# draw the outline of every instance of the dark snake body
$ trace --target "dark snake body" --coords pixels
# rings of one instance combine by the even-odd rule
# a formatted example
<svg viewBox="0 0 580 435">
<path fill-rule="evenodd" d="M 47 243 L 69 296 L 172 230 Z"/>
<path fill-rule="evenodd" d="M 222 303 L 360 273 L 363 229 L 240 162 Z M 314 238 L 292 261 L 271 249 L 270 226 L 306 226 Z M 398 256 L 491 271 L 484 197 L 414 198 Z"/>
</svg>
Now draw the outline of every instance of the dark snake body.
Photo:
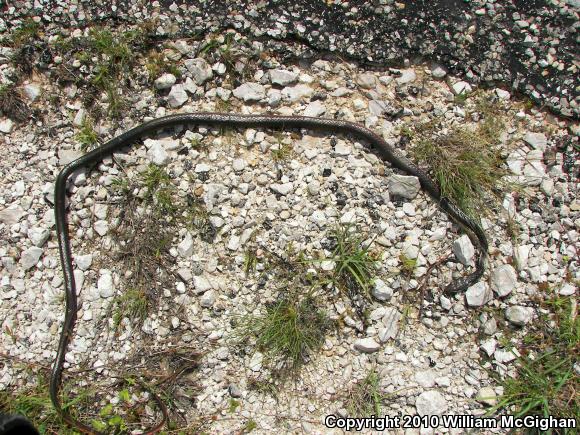
<svg viewBox="0 0 580 435">
<path fill-rule="evenodd" d="M 54 208 L 61 263 L 63 269 L 66 301 L 66 310 L 56 357 L 51 374 L 50 395 L 55 408 L 64 421 L 86 433 L 97 434 L 95 430 L 76 420 L 60 403 L 59 393 L 64 361 L 67 348 L 73 334 L 77 310 L 77 299 L 69 235 L 66 218 L 66 187 L 68 178 L 78 169 L 90 167 L 116 151 L 133 143 L 141 137 L 152 133 L 160 129 L 184 125 L 207 125 L 240 128 L 297 128 L 337 133 L 350 134 L 366 141 L 383 159 L 402 171 L 419 179 L 421 186 L 455 222 L 466 230 L 470 238 L 479 248 L 475 270 L 470 274 L 452 282 L 444 289 L 448 293 L 456 293 L 464 290 L 479 280 L 485 270 L 485 259 L 488 248 L 486 236 L 480 226 L 446 198 L 441 196 L 441 191 L 428 175 L 386 142 L 383 138 L 361 125 L 348 121 L 301 116 L 251 115 L 201 112 L 171 115 L 147 122 L 122 134 L 65 166 L 57 176 L 55 187 Z M 154 433 L 160 430 L 167 417 L 166 411 L 160 400 L 154 397 L 161 408 L 164 416 L 163 420 L 146 433 Z"/>
</svg>

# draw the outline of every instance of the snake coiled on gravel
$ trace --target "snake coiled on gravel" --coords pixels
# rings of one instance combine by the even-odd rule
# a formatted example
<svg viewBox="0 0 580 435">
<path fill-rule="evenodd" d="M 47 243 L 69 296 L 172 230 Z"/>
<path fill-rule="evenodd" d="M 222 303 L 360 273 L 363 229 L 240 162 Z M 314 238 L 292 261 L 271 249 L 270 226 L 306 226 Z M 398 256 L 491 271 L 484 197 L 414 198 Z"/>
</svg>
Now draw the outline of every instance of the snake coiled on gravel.
<svg viewBox="0 0 580 435">
<path fill-rule="evenodd" d="M 62 406 L 59 396 L 64 361 L 68 346 L 73 334 L 77 311 L 77 297 L 69 235 L 66 217 L 66 204 L 67 180 L 75 171 L 97 164 L 104 158 L 121 149 L 134 143 L 140 138 L 161 129 L 185 125 L 202 125 L 241 128 L 273 128 L 277 129 L 294 128 L 320 131 L 336 134 L 340 133 L 354 136 L 366 142 L 368 146 L 394 167 L 408 174 L 418 178 L 422 189 L 428 193 L 448 216 L 465 230 L 474 244 L 479 248 L 473 273 L 453 281 L 444 289 L 448 293 L 455 293 L 463 291 L 478 281 L 484 272 L 488 243 L 484 232 L 480 226 L 447 198 L 442 196 L 440 189 L 426 173 L 401 154 L 380 136 L 361 125 L 349 121 L 299 116 L 282 116 L 266 114 L 250 115 L 200 112 L 171 115 L 149 121 L 118 136 L 63 167 L 57 177 L 55 185 L 54 208 L 61 263 L 64 275 L 65 297 L 66 309 L 56 356 L 51 375 L 50 388 L 50 396 L 55 409 L 65 422 L 85 433 L 98 434 L 98 432 L 75 419 L 68 410 Z M 162 420 L 145 433 L 155 433 L 160 431 L 167 419 L 167 412 L 161 400 L 153 395 L 163 414 Z"/>
</svg>

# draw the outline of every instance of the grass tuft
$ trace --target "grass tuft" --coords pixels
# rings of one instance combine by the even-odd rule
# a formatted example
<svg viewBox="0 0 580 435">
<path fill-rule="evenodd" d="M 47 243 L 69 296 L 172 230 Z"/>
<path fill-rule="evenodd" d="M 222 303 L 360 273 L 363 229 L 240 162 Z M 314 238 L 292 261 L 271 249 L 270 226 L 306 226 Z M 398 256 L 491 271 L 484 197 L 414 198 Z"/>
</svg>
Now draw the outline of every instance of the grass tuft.
<svg viewBox="0 0 580 435">
<path fill-rule="evenodd" d="M 170 176 L 164 169 L 151 164 L 139 178 L 139 183 L 145 187 L 145 195 L 142 199 L 132 194 L 138 188 L 136 183 L 122 179 L 114 180 L 112 187 L 118 198 L 120 213 L 118 223 L 112 230 L 112 235 L 115 246 L 111 258 L 116 263 L 121 262 L 124 268 L 132 273 L 124 277 L 124 287 L 129 289 L 115 300 L 114 322 L 118 326 L 124 317 L 141 324 L 149 312 L 155 305 L 162 290 L 172 285 L 169 272 L 169 264 L 174 261 L 169 252 L 175 233 L 177 206 L 173 195 L 174 191 Z M 149 212 L 144 214 L 143 207 Z"/>
<path fill-rule="evenodd" d="M 137 321 L 137 323 L 142 323 L 148 314 L 150 301 L 143 289 L 136 288 L 134 289 L 126 289 L 123 294 L 116 297 L 115 302 L 115 309 L 113 314 L 113 318 L 115 326 L 119 326 L 123 318 L 127 317 L 128 318 Z"/>
<path fill-rule="evenodd" d="M 11 40 L 14 47 L 18 48 L 30 43 L 35 39 L 39 37 L 39 33 L 42 25 L 31 19 L 26 19 L 12 34 Z"/>
<path fill-rule="evenodd" d="M 271 151 L 272 158 L 274 162 L 279 163 L 287 161 L 293 156 L 294 151 L 291 145 L 279 143 L 277 148 L 272 148 Z"/>
<path fill-rule="evenodd" d="M 145 63 L 145 68 L 147 71 L 150 83 L 152 83 L 160 76 L 165 73 L 171 73 L 177 78 L 181 78 L 181 72 L 179 68 L 169 60 L 161 53 L 155 50 L 151 50 L 147 55 Z"/>
<path fill-rule="evenodd" d="M 354 286 L 363 291 L 364 296 L 368 296 L 368 292 L 377 269 L 377 261 L 374 255 L 369 251 L 371 244 L 366 247 L 362 247 L 365 238 L 358 233 L 358 228 L 351 225 L 342 225 L 333 231 L 332 238 L 337 242 L 331 258 L 335 263 L 334 274 L 336 281 L 350 289 Z"/>
<path fill-rule="evenodd" d="M 404 253 L 400 253 L 399 259 L 401 262 L 401 271 L 403 275 L 407 277 L 411 277 L 416 269 L 417 261 L 418 260 L 407 257 Z"/>
<path fill-rule="evenodd" d="M 92 122 L 90 118 L 86 117 L 80 129 L 76 136 L 77 141 L 81 144 L 81 150 L 84 152 L 91 149 L 98 144 L 99 140 L 98 135 L 94 129 Z"/>
<path fill-rule="evenodd" d="M 497 146 L 500 142 L 500 136 L 505 127 L 505 122 L 501 111 L 497 105 L 481 98 L 476 105 L 476 110 L 483 116 L 483 120 L 479 122 L 475 129 L 463 127 L 455 127 L 448 133 L 444 135 L 436 135 L 432 127 L 425 129 L 418 128 L 414 136 L 414 145 L 411 151 L 414 158 L 420 161 L 428 162 L 434 177 L 441 189 L 443 196 L 449 198 L 454 202 L 466 213 L 474 217 L 478 216 L 480 211 L 488 209 L 487 202 L 488 198 L 497 198 L 500 191 L 507 186 L 503 178 L 508 172 L 503 165 L 504 161 Z"/>
<path fill-rule="evenodd" d="M 238 324 L 235 336 L 242 342 L 253 336 L 256 346 L 265 356 L 264 360 L 268 366 L 280 373 L 297 370 L 310 358 L 312 354 L 322 346 L 326 332 L 330 326 L 330 322 L 325 313 L 318 308 L 313 298 L 307 297 L 299 302 L 294 300 L 286 299 L 267 305 L 262 313 L 255 315 L 248 315 L 241 318 Z"/>
<path fill-rule="evenodd" d="M 378 374 L 375 370 L 371 370 L 364 379 L 357 382 L 349 391 L 346 407 L 349 416 L 364 417 L 381 416 L 381 404 L 383 400 L 383 396 L 380 392 L 380 379 Z"/>
<path fill-rule="evenodd" d="M 68 427 L 66 423 L 58 415 L 51 402 L 48 390 L 48 371 L 42 370 L 38 373 L 38 367 L 28 369 L 28 370 L 37 372 L 36 381 L 24 388 L 19 390 L 15 390 L 7 389 L 0 392 L 0 413 L 9 414 L 18 414 L 24 416 L 34 424 L 41 435 L 55 434 L 71 435 L 79 433 Z M 84 405 L 88 404 L 92 397 L 91 391 L 87 390 L 80 393 L 74 397 L 71 396 L 70 388 L 65 383 L 62 401 L 63 409 L 72 408 L 73 413 L 80 403 Z"/>
<path fill-rule="evenodd" d="M 580 390 L 580 378 L 574 369 L 580 350 L 580 321 L 577 315 L 577 302 L 571 297 L 554 296 L 540 304 L 552 314 L 544 315 L 530 333 L 526 335 L 517 364 L 517 375 L 513 378 L 509 377 L 502 381 L 504 392 L 497 405 L 490 410 L 490 414 L 503 410 L 518 417 L 538 415 L 543 416 L 571 417 L 576 418 L 580 415 L 580 403 L 577 399 L 577 395 Z M 546 433 L 559 433 L 553 430 Z"/>
<path fill-rule="evenodd" d="M 0 114 L 1 114 L 17 121 L 25 121 L 30 115 L 30 110 L 24 99 L 23 95 L 19 88 L 13 84 L 8 85 L 0 85 Z"/>
<path fill-rule="evenodd" d="M 231 81 L 240 80 L 246 77 L 250 74 L 251 62 L 243 62 L 243 57 L 240 51 L 236 46 L 239 42 L 235 38 L 234 33 L 226 33 L 222 43 L 215 38 L 212 38 L 200 48 L 199 55 L 207 59 L 209 63 L 222 62 L 226 68 L 226 75 Z M 237 69 L 242 65 L 242 69 Z"/>
</svg>

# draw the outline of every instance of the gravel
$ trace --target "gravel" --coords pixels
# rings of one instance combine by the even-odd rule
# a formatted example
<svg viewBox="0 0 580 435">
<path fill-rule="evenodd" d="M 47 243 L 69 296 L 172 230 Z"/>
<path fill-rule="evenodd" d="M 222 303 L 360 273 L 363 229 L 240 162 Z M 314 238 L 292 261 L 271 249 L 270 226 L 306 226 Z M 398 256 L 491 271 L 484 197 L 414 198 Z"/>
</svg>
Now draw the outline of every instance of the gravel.
<svg viewBox="0 0 580 435">
<path fill-rule="evenodd" d="M 422 393 L 417 397 L 415 405 L 417 413 L 421 416 L 432 415 L 440 415 L 444 414 L 448 407 L 447 401 L 443 395 L 439 392 L 435 390 L 430 390 Z"/>
<path fill-rule="evenodd" d="M 379 373 L 384 394 L 398 393 L 384 406 L 386 414 L 481 414 L 500 394 L 493 373 L 509 375 L 517 355 L 502 346 L 508 329 L 515 350 L 533 325 L 537 296 L 546 297 L 546 286 L 564 296 L 577 292 L 580 205 L 577 196 L 577 127 L 570 121 L 521 104 L 520 91 L 560 112 L 576 113 L 572 95 L 576 80 L 569 57 L 570 30 L 562 24 L 560 44 L 552 46 L 546 19 L 568 15 L 554 6 L 510 6 L 488 2 L 482 14 L 471 13 L 472 4 L 461 3 L 464 14 L 441 14 L 441 4 L 436 1 L 420 23 L 407 15 L 418 11 L 415 4 L 315 4 L 290 19 L 295 6 L 215 2 L 202 9 L 192 4 L 164 8 L 155 25 L 157 47 L 173 67 L 151 78 L 143 60 L 119 90 L 129 103 L 115 122 L 85 108 L 89 90 L 81 83 L 59 84 L 59 64 L 88 79 L 94 75 L 94 65 L 73 66 L 76 59 L 47 59 L 20 85 L 35 116 L 25 121 L 2 116 L 4 149 L 0 187 L 0 286 L 2 329 L 14 332 L 16 340 L 4 333 L 0 345 L 10 360 L 0 368 L 0 388 L 16 388 L 31 384 L 24 363 L 49 365 L 53 362 L 63 310 L 63 284 L 51 202 L 55 176 L 61 168 L 83 154 L 77 138 L 83 120 L 91 120 L 101 143 L 156 116 L 193 111 L 219 111 L 317 116 L 354 121 L 366 125 L 407 156 L 410 145 L 400 130 L 435 119 L 442 134 L 456 124 L 472 127 L 482 117 L 472 97 L 454 98 L 454 92 L 469 89 L 495 99 L 510 118 L 499 147 L 513 179 L 526 185 L 526 195 L 507 192 L 501 206 L 481 221 L 490 242 L 487 273 L 464 294 L 443 295 L 445 284 L 472 271 L 474 250 L 469 239 L 420 189 L 419 181 L 384 163 L 356 137 L 303 130 L 233 129 L 193 125 L 154 131 L 143 143 L 106 159 L 90 171 L 75 174 L 68 187 L 69 220 L 80 311 L 65 370 L 89 366 L 86 382 L 98 381 L 151 351 L 192 346 L 202 352 L 198 369 L 188 375 L 200 388 L 180 406 L 187 418 L 220 413 L 234 396 L 241 404 L 235 418 L 211 421 L 211 433 L 240 432 L 244 420 L 255 418 L 261 432 L 324 432 L 322 416 L 340 411 L 349 388 L 372 369 Z M 378 264 L 365 306 L 366 323 L 336 285 L 325 286 L 323 308 L 335 325 L 300 373 L 299 384 L 309 395 L 296 394 L 291 385 L 278 389 L 278 401 L 250 386 L 269 379 L 268 359 L 249 342 L 240 349 L 231 345 L 238 317 L 265 311 L 290 286 L 268 269 L 267 253 L 285 259 L 291 249 L 306 256 L 309 279 L 334 269 L 333 248 L 328 232 L 340 223 L 358 225 Z M 169 243 L 169 271 L 156 270 L 155 279 L 167 279 L 141 327 L 123 319 L 115 330 L 111 312 L 126 289 L 123 281 L 134 272 L 113 256 L 115 227 L 123 216 L 115 186 L 124 176 L 136 180 L 150 164 L 163 166 L 178 197 L 200 213 L 179 215 L 176 235 Z M 86 17 L 101 9 L 83 4 L 66 12 L 59 6 L 38 16 L 46 45 L 59 28 L 82 36 Z M 150 4 L 138 8 L 128 1 L 116 9 L 118 27 L 125 31 L 128 21 L 152 18 Z M 456 260 L 433 270 L 422 301 L 418 297 L 427 267 L 449 253 Z M 525 52 L 513 48 L 520 38 L 537 57 L 526 76 L 521 74 Z M 362 29 L 347 43 L 342 36 L 346 13 Z M 16 27 L 22 8 L 8 8 L 1 22 Z M 12 66 L 0 56 L 0 83 L 12 78 Z M 401 274 L 403 257 L 417 261 L 411 273 Z M 249 253 L 257 254 L 256 273 L 246 271 Z M 426 54 L 424 64 L 405 61 L 409 53 Z M 229 63 L 224 57 L 225 33 L 232 34 Z M 106 95 L 94 96 L 96 106 L 106 114 Z M 290 152 L 275 160 L 273 151 L 284 145 Z M 323 57 L 313 48 L 324 48 L 345 60 L 338 62 L 329 52 Z M 416 31 L 436 22 L 429 38 Z M 41 63 L 40 42 L 31 57 Z M 388 59 L 390 68 L 368 66 Z M 141 198 L 146 191 L 140 186 L 132 193 Z M 510 52 L 516 52 L 514 63 L 504 61 Z M 101 23 L 114 11 L 105 9 Z M 376 36 L 371 48 L 364 38 Z M 508 223 L 518 234 L 507 235 Z M 537 68 L 554 72 L 543 77 Z M 452 24 L 444 44 L 439 41 Z M 189 38 L 195 26 L 198 39 Z M 494 82 L 488 90 L 479 85 Z"/>
</svg>

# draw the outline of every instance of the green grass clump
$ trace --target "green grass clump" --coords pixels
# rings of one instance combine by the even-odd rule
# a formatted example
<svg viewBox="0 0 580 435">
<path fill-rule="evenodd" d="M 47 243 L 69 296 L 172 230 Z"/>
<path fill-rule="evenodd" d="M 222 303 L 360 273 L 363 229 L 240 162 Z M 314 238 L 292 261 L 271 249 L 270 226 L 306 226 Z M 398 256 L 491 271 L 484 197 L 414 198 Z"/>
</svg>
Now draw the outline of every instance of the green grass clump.
<svg viewBox="0 0 580 435">
<path fill-rule="evenodd" d="M 18 414 L 24 416 L 34 424 L 41 435 L 55 435 L 57 434 L 70 435 L 79 433 L 69 428 L 56 412 L 50 399 L 48 388 L 48 372 L 43 370 L 38 373 L 38 367 L 28 369 L 37 372 L 36 381 L 22 389 L 7 389 L 0 392 L 0 412 L 6 414 Z M 74 411 L 82 403 L 89 402 L 92 395 L 91 390 L 84 391 L 72 398 L 69 389 L 65 384 L 62 402 L 64 409 L 70 408 Z"/>
<path fill-rule="evenodd" d="M 181 70 L 161 53 L 154 50 L 151 50 L 147 55 L 145 62 L 145 69 L 147 70 L 150 83 L 151 83 L 163 74 L 166 73 L 170 73 L 179 79 L 181 76 Z"/>
<path fill-rule="evenodd" d="M 141 179 L 143 184 L 146 189 L 145 197 L 147 200 L 151 200 L 158 189 L 163 188 L 167 188 L 171 183 L 171 178 L 164 168 L 153 164 L 150 164 L 145 172 L 141 175 Z"/>
<path fill-rule="evenodd" d="M 238 324 L 235 336 L 243 342 L 251 337 L 255 339 L 255 345 L 265 356 L 264 360 L 270 367 L 277 370 L 281 373 L 285 371 L 294 371 L 302 366 L 314 352 L 320 348 L 324 342 L 325 334 L 330 326 L 330 322 L 325 313 L 318 308 L 313 298 L 307 297 L 299 302 L 289 298 L 267 305 L 264 311 L 257 315 L 248 315 L 241 318 Z"/>
<path fill-rule="evenodd" d="M 502 410 L 518 417 L 537 415 L 542 416 L 572 417 L 577 419 L 580 414 L 580 402 L 577 395 L 580 390 L 580 378 L 574 368 L 580 354 L 580 322 L 578 318 L 576 301 L 570 297 L 554 296 L 541 304 L 552 314 L 542 316 L 525 338 L 523 347 L 519 349 L 521 355 L 517 361 L 517 375 L 513 378 L 509 377 L 501 382 L 505 390 L 497 405 L 491 409 L 490 414 Z M 566 433 L 553 430 L 546 433 Z"/>
<path fill-rule="evenodd" d="M 407 257 L 404 253 L 400 253 L 399 259 L 401 262 L 401 271 L 405 276 L 410 277 L 414 272 L 416 268 L 417 262 L 417 261 L 418 260 Z"/>
<path fill-rule="evenodd" d="M 482 210 L 489 209 L 487 202 L 488 198 L 498 198 L 502 189 L 506 187 L 506 183 L 502 178 L 509 173 L 504 166 L 504 160 L 497 146 L 500 142 L 500 136 L 505 128 L 505 121 L 499 108 L 494 104 L 482 99 L 476 105 L 476 110 L 484 117 L 474 129 L 463 127 L 456 127 L 444 135 L 437 135 L 432 127 L 423 131 L 419 127 L 414 137 L 411 152 L 415 159 L 428 163 L 434 178 L 440 187 L 443 196 L 449 198 L 465 212 L 474 217 L 479 216 Z"/>
<path fill-rule="evenodd" d="M 377 416 L 381 416 L 381 404 L 383 400 L 383 396 L 380 392 L 380 379 L 378 374 L 375 370 L 371 370 L 364 379 L 357 382 L 349 391 L 346 407 L 349 416 L 366 417 Z"/>
<path fill-rule="evenodd" d="M 12 34 L 11 38 L 12 44 L 14 47 L 18 48 L 31 42 L 35 39 L 39 37 L 39 33 L 41 28 L 41 24 L 31 19 L 26 19 Z"/>
<path fill-rule="evenodd" d="M 277 163 L 288 161 L 292 156 L 294 151 L 291 145 L 279 143 L 277 148 L 271 150 L 272 159 Z"/>
<path fill-rule="evenodd" d="M 225 34 L 223 42 L 220 43 L 217 38 L 212 38 L 200 48 L 199 55 L 207 59 L 209 63 L 222 62 L 226 68 L 226 76 L 232 81 L 238 79 L 242 79 L 248 75 L 250 71 L 250 66 L 251 62 L 243 62 L 243 70 L 239 71 L 236 68 L 236 63 L 244 59 L 241 52 L 237 47 L 238 42 L 237 42 L 233 33 Z"/>
<path fill-rule="evenodd" d="M 76 136 L 77 141 L 81 144 L 81 150 L 85 152 L 93 147 L 98 144 L 99 138 L 97 132 L 95 131 L 91 120 L 87 117 L 83 122 L 81 127 L 78 132 Z"/>
<path fill-rule="evenodd" d="M 121 264 L 124 270 L 131 271 L 129 275 L 123 277 L 123 287 L 128 289 L 115 300 L 113 318 L 117 327 L 125 316 L 140 325 L 152 308 L 156 306 L 160 293 L 173 284 L 169 270 L 172 259 L 169 250 L 176 233 L 176 227 L 179 204 L 174 194 L 175 190 L 168 173 L 162 168 L 151 164 L 136 180 L 118 179 L 113 180 L 112 189 L 118 201 L 120 212 L 117 225 L 112 228 L 111 233 L 115 245 L 110 256 L 111 261 L 117 265 Z M 145 192 L 142 198 L 133 193 L 143 187 Z M 144 206 L 149 213 L 138 211 Z"/>
<path fill-rule="evenodd" d="M 123 294 L 115 298 L 115 307 L 113 317 L 114 323 L 117 327 L 125 316 L 126 317 L 139 323 L 139 324 L 143 322 L 149 311 L 149 299 L 143 288 L 126 289 Z"/>
<path fill-rule="evenodd" d="M 332 237 L 336 242 L 336 246 L 330 259 L 335 262 L 334 275 L 336 281 L 350 288 L 354 285 L 363 291 L 364 295 L 368 296 L 368 292 L 377 269 L 377 261 L 374 255 L 370 251 L 371 243 L 367 247 L 363 247 L 364 237 L 360 235 L 357 228 L 350 225 L 342 225 L 333 231 Z"/>
<path fill-rule="evenodd" d="M 255 420 L 251 419 L 249 419 L 245 424 L 242 430 L 242 433 L 249 433 L 256 429 L 257 428 L 257 424 Z"/>
<path fill-rule="evenodd" d="M 244 255 L 244 262 L 243 267 L 246 277 L 255 272 L 258 263 L 258 259 L 257 254 L 255 249 L 247 249 Z"/>
<path fill-rule="evenodd" d="M 150 164 L 145 172 L 141 176 L 141 181 L 146 189 L 145 196 L 146 201 L 154 205 L 156 211 L 166 216 L 175 216 L 179 208 L 175 196 L 175 188 L 171 181 L 171 177 L 164 168 L 153 164 Z"/>
</svg>

